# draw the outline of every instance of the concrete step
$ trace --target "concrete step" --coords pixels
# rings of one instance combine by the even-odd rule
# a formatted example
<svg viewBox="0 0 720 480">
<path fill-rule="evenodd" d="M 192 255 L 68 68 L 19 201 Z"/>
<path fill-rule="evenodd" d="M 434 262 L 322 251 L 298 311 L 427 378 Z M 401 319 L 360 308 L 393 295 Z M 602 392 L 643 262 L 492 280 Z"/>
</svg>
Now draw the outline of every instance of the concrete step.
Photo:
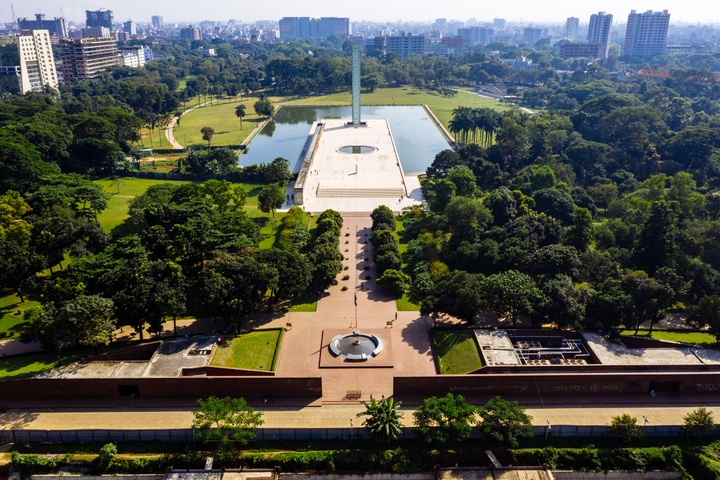
<svg viewBox="0 0 720 480">
<path fill-rule="evenodd" d="M 405 195 L 404 189 L 400 187 L 396 188 L 332 188 L 319 186 L 316 195 L 321 198 L 335 197 L 344 198 L 385 198 L 400 197 Z"/>
</svg>

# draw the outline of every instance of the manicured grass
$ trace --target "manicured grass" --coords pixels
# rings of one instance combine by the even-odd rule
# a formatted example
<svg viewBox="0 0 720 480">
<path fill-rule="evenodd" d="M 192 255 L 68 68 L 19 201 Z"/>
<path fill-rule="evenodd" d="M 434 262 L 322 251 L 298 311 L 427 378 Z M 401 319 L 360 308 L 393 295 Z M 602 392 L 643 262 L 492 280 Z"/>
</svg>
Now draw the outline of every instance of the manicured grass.
<svg viewBox="0 0 720 480">
<path fill-rule="evenodd" d="M 12 339 L 18 337 L 20 333 L 21 326 L 24 322 L 23 315 L 26 310 L 39 306 L 40 302 L 26 298 L 23 303 L 15 293 L 11 293 L 3 291 L 4 296 L 0 297 L 0 340 Z"/>
<path fill-rule="evenodd" d="M 282 337 L 282 329 L 270 329 L 266 330 L 259 330 L 239 335 L 217 348 L 210 363 L 213 366 L 259 370 L 272 371 L 274 367 L 276 354 L 278 350 L 278 345 Z"/>
<path fill-rule="evenodd" d="M 460 106 L 465 106 L 475 108 L 492 108 L 498 110 L 507 110 L 511 107 L 496 100 L 482 97 L 470 92 L 458 92 L 455 96 L 446 97 L 437 93 L 424 90 L 420 91 L 413 87 L 404 87 L 402 88 L 385 88 L 377 89 L 371 93 L 361 93 L 361 101 L 363 105 L 411 105 L 424 104 L 428 106 L 443 124 L 447 128 L 452 115 L 452 110 Z M 286 105 L 351 105 L 351 93 L 349 91 L 325 96 L 316 96 L 283 102 Z"/>
<path fill-rule="evenodd" d="M 469 330 L 434 330 L 431 335 L 439 368 L 441 374 L 464 374 L 481 368 L 482 364 L 473 332 Z"/>
<path fill-rule="evenodd" d="M 103 187 L 105 191 L 110 197 L 108 201 L 108 207 L 98 216 L 98 220 L 102 226 L 105 232 L 110 232 L 116 227 L 120 225 L 128 216 L 129 202 L 134 198 L 142 194 L 151 186 L 166 183 L 190 183 L 186 181 L 163 180 L 155 179 L 146 179 L 130 177 L 123 177 L 116 180 L 112 179 L 105 179 L 95 181 Z"/>
<path fill-rule="evenodd" d="M 714 348 L 718 346 L 714 336 L 710 333 L 693 331 L 684 332 L 660 330 L 654 329 L 650 338 L 661 340 L 685 343 L 702 347 L 709 347 Z M 622 335 L 632 336 L 634 333 L 634 329 L 621 330 Z M 642 329 L 638 332 L 638 336 L 648 336 L 647 330 Z"/>
<path fill-rule="evenodd" d="M 212 127 L 215 131 L 211 141 L 211 145 L 237 145 L 242 143 L 249 134 L 263 119 L 254 112 L 253 105 L 258 99 L 252 97 L 244 98 L 241 102 L 234 100 L 230 102 L 226 99 L 221 100 L 220 103 L 215 103 L 194 109 L 181 118 L 180 126 L 176 126 L 174 130 L 175 139 L 183 146 L 202 146 L 208 143 L 202 139 L 201 129 L 206 126 Z M 246 107 L 246 115 L 243 119 L 241 130 L 239 118 L 235 116 L 235 109 L 239 103 L 243 103 Z"/>
<path fill-rule="evenodd" d="M 48 353 L 44 352 L 30 355 L 23 355 L 5 358 L 0 359 L 0 380 L 6 380 L 29 377 L 51 370 L 57 366 L 57 356 L 53 353 Z M 75 349 L 66 353 L 62 351 L 61 356 L 63 364 L 74 362 L 91 353 L 92 349 Z"/>
<path fill-rule="evenodd" d="M 172 145 L 167 140 L 165 136 L 165 128 L 157 128 L 152 132 L 147 128 L 141 128 L 140 132 L 141 140 L 137 143 L 137 147 L 141 148 L 164 149 L 173 149 Z"/>
<path fill-rule="evenodd" d="M 258 207 L 258 196 L 264 185 L 260 184 L 243 184 L 247 192 L 247 197 L 244 209 L 248 216 L 253 219 L 260 227 L 261 240 L 259 246 L 262 249 L 268 249 L 273 247 L 275 242 L 277 229 L 279 228 L 281 219 L 287 214 L 283 212 L 275 212 L 274 219 L 271 213 L 264 213 Z"/>
<path fill-rule="evenodd" d="M 317 312 L 317 304 L 318 300 L 316 295 L 312 294 L 307 294 L 302 298 L 298 299 L 296 303 L 289 307 L 289 312 Z"/>
<path fill-rule="evenodd" d="M 396 299 L 396 307 L 398 311 L 420 311 L 420 305 L 412 302 L 409 298 L 407 294 L 403 294 L 402 296 Z"/>
</svg>

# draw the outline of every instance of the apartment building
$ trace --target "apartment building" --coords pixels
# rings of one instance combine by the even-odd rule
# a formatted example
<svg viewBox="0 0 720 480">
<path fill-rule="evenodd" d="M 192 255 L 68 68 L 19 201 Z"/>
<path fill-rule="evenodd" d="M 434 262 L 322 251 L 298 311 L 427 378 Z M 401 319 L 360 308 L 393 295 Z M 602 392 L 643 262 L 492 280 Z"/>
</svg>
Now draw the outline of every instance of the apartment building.
<svg viewBox="0 0 720 480">
<path fill-rule="evenodd" d="M 628 17 L 627 27 L 623 52 L 623 56 L 649 57 L 666 52 L 667 37 L 670 15 L 667 10 L 661 12 L 647 11 L 643 13 L 638 13 L 633 9 Z"/>
<path fill-rule="evenodd" d="M 53 55 L 50 32 L 46 30 L 34 30 L 28 35 L 17 36 L 17 44 L 20 62 L 20 91 L 24 93 L 32 91 L 42 92 L 46 86 L 57 89 L 59 82 L 58 76 Z"/>
<path fill-rule="evenodd" d="M 69 39 L 61 41 L 61 47 L 62 71 L 64 79 L 83 78 L 93 78 L 99 73 L 115 65 L 120 65 L 121 60 L 116 41 L 110 37 L 87 37 L 83 38 Z"/>
<path fill-rule="evenodd" d="M 587 40 L 591 43 L 599 43 L 604 45 L 604 48 L 602 56 L 596 58 L 603 58 L 607 57 L 610 41 L 610 36 L 612 27 L 613 15 L 602 12 L 598 12 L 600 13 L 591 15 L 589 24 Z"/>
</svg>

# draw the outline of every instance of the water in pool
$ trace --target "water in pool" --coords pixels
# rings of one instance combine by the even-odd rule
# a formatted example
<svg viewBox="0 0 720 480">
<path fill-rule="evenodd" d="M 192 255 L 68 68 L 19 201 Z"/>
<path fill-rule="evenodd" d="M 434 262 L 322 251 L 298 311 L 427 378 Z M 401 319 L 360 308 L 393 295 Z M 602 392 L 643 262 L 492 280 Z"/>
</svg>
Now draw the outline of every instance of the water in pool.
<svg viewBox="0 0 720 480">
<path fill-rule="evenodd" d="M 282 107 L 274 117 L 252 141 L 244 154 L 239 157 L 239 164 L 243 166 L 270 162 L 277 157 L 283 157 L 289 160 L 294 170 L 298 170 L 303 148 L 313 122 L 324 119 L 337 118 L 351 119 L 351 106 L 340 107 Z M 431 163 L 438 152 L 450 147 L 424 108 L 420 106 L 362 106 L 362 118 L 387 118 L 389 123 L 403 168 L 406 173 L 424 172 Z"/>
</svg>

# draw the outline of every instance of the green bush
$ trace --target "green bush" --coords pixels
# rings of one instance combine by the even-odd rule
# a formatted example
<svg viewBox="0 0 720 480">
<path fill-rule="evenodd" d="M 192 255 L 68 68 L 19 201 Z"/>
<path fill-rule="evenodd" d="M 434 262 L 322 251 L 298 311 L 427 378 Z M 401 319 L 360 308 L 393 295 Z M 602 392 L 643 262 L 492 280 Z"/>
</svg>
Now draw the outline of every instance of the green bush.
<svg viewBox="0 0 720 480">
<path fill-rule="evenodd" d="M 546 464 L 552 469 L 557 469 L 560 453 L 558 449 L 552 446 L 548 446 L 542 449 L 537 450 L 537 455 L 538 463 L 542 464 Z"/>
<path fill-rule="evenodd" d="M 58 462 L 56 459 L 40 457 L 39 455 L 31 454 L 23 455 L 16 451 L 13 451 L 11 455 L 12 466 L 14 470 L 19 472 L 24 476 L 50 472 L 58 468 Z"/>
<path fill-rule="evenodd" d="M 107 471 L 115 458 L 117 454 L 117 449 L 116 445 L 112 443 L 108 443 L 101 448 L 98 455 L 95 460 L 95 467 L 98 472 L 102 473 Z"/>
</svg>

